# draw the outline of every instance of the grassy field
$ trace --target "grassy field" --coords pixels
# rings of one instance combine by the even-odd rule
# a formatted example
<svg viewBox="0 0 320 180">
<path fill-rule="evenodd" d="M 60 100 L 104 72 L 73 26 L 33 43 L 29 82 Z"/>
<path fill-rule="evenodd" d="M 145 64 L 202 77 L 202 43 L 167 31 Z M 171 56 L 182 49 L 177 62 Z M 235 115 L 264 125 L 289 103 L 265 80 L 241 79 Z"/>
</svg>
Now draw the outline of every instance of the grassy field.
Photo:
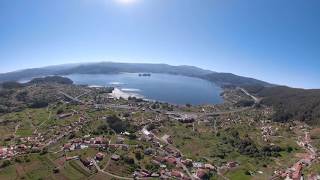
<svg viewBox="0 0 320 180">
<path fill-rule="evenodd" d="M 0 179 L 7 180 L 14 180 L 18 178 L 18 176 L 16 172 L 16 168 L 12 165 L 1 169 L 0 172 Z"/>
<path fill-rule="evenodd" d="M 75 156 L 82 156 L 83 158 L 90 157 L 94 157 L 99 151 L 93 148 L 89 148 L 81 150 L 77 150 L 70 152 L 65 153 L 68 154 L 66 155 L 70 157 Z"/>
<path fill-rule="evenodd" d="M 86 179 L 92 175 L 92 173 L 84 167 L 80 161 L 70 161 L 65 163 L 61 167 L 54 161 L 56 157 L 49 154 L 43 155 L 31 154 L 33 155 L 26 156 L 25 158 L 21 158 L 23 162 L 17 163 L 19 162 L 11 162 L 15 163 L 5 168 L 0 169 L 0 179 L 26 179 L 31 180 L 48 179 L 52 179 L 56 180 L 65 179 L 73 180 Z M 53 171 L 58 166 L 61 172 L 55 174 Z"/>
<path fill-rule="evenodd" d="M 83 169 L 82 171 L 77 164 L 76 166 L 74 161 L 73 163 L 72 161 L 67 163 L 66 164 L 63 169 L 61 173 L 68 178 L 67 179 L 73 180 L 86 179 L 87 176 L 83 173 L 82 174 Z"/>
<path fill-rule="evenodd" d="M 229 179 L 236 180 L 250 180 L 252 177 L 249 175 L 247 175 L 245 174 L 246 170 L 241 168 L 239 168 L 234 170 L 233 170 L 228 173 L 227 176 Z"/>
</svg>

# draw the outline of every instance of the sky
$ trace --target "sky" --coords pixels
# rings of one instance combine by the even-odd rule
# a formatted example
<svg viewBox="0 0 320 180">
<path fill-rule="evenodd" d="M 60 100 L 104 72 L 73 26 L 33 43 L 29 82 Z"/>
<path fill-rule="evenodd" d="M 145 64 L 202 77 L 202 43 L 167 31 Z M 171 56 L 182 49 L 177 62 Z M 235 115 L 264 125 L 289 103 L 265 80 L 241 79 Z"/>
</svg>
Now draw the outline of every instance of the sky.
<svg viewBox="0 0 320 180">
<path fill-rule="evenodd" d="M 228 72 L 255 78 L 273 83 L 303 88 L 320 88 L 320 0 L 166 0 L 0 0 L 0 72 L 2 73 L 20 69 L 70 63 L 111 61 L 118 62 L 163 63 L 174 65 L 192 65 L 219 72 Z"/>
</svg>

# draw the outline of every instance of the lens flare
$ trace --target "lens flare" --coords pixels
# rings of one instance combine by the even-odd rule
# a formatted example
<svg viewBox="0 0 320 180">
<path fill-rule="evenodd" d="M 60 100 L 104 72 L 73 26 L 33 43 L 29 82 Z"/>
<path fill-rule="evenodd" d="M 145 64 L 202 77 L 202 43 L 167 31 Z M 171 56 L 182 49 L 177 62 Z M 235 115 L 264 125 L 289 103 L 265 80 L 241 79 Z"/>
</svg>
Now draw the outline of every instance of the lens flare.
<svg viewBox="0 0 320 180">
<path fill-rule="evenodd" d="M 126 5 L 132 4 L 138 1 L 136 0 L 116 0 L 118 3 Z"/>
</svg>

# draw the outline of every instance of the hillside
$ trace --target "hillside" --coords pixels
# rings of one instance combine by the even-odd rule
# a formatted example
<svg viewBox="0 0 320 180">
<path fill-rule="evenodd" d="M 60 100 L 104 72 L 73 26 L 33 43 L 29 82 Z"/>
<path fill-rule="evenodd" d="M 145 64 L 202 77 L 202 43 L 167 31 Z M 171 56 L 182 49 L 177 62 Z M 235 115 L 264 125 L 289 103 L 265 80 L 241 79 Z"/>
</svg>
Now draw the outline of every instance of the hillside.
<svg viewBox="0 0 320 180">
<path fill-rule="evenodd" d="M 57 76 L 50 76 L 46 77 L 40 78 L 36 78 L 32 79 L 29 83 L 28 81 L 29 84 L 33 84 L 50 83 L 67 84 L 73 84 L 73 81 L 68 78 Z"/>
<path fill-rule="evenodd" d="M 139 73 L 143 72 L 152 73 L 159 73 L 174 74 L 200 78 L 208 80 L 222 86 L 225 85 L 232 85 L 236 86 L 243 85 L 257 85 L 270 86 L 270 84 L 268 83 L 250 78 L 243 77 L 228 73 L 219 73 L 208 70 L 206 70 L 192 66 L 173 66 L 165 64 L 151 64 L 129 63 L 121 63 L 103 62 L 101 63 L 91 63 L 83 64 L 65 65 L 53 66 L 42 68 L 30 69 L 13 72 L 8 73 L 0 74 L 0 82 L 11 81 L 18 81 L 24 79 L 30 79 L 35 77 L 39 77 L 51 75 L 58 75 L 81 74 L 112 74 L 125 72 L 130 73 Z"/>
<path fill-rule="evenodd" d="M 58 87 L 65 90 L 69 88 L 73 84 L 72 80 L 63 77 L 55 76 L 49 76 L 51 77 L 36 78 L 27 83 L 10 82 L 0 83 L 0 113 L 7 113 L 15 111 L 20 111 L 27 107 L 31 107 L 35 108 L 46 107 L 50 103 L 57 101 L 58 93 Z"/>
<path fill-rule="evenodd" d="M 315 89 L 313 90 L 299 89 L 282 86 L 271 87 L 253 86 L 246 86 L 246 89 L 251 93 L 263 98 L 262 103 L 269 106 L 273 106 L 275 108 L 276 112 L 273 118 L 276 121 L 282 122 L 286 122 L 290 120 L 295 120 L 304 121 L 310 124 L 320 124 L 320 90 Z"/>
<path fill-rule="evenodd" d="M 258 80 L 251 78 L 244 77 L 235 75 L 230 73 L 212 73 L 205 75 L 203 78 L 213 82 L 221 86 L 246 86 L 251 85 L 267 87 L 272 86 L 272 85 L 266 82 Z"/>
</svg>

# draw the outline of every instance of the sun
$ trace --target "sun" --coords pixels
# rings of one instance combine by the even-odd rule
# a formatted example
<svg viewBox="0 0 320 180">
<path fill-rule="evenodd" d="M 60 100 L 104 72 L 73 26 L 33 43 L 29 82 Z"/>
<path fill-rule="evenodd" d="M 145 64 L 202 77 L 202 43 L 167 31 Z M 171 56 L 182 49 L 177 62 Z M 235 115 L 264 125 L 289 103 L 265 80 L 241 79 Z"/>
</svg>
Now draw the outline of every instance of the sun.
<svg viewBox="0 0 320 180">
<path fill-rule="evenodd" d="M 136 3 L 138 1 L 136 0 L 117 0 L 115 1 L 121 4 L 127 5 Z"/>
</svg>

